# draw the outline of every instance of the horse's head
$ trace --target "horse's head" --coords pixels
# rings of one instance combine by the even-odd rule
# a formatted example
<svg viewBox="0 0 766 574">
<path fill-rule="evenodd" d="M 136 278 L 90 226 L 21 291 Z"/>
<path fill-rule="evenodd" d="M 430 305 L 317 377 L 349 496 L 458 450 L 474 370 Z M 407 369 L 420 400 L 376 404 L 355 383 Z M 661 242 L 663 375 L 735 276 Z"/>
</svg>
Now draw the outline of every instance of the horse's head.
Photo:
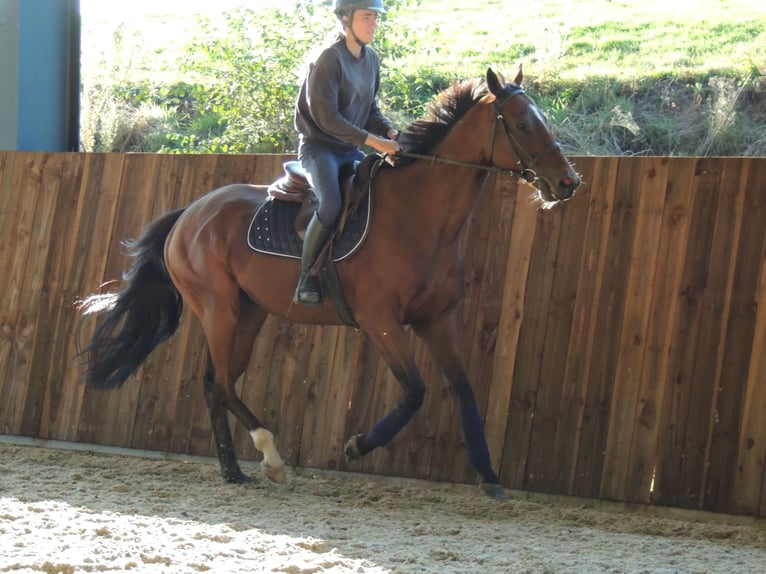
<svg viewBox="0 0 766 574">
<path fill-rule="evenodd" d="M 490 160 L 495 166 L 515 172 L 538 190 L 538 197 L 545 205 L 571 198 L 582 181 L 562 152 L 558 143 L 548 128 L 546 120 L 534 102 L 521 87 L 523 76 L 521 66 L 514 82 L 507 85 L 489 68 L 487 72 L 487 86 L 493 98 L 491 102 L 494 118 L 490 146 Z"/>
</svg>

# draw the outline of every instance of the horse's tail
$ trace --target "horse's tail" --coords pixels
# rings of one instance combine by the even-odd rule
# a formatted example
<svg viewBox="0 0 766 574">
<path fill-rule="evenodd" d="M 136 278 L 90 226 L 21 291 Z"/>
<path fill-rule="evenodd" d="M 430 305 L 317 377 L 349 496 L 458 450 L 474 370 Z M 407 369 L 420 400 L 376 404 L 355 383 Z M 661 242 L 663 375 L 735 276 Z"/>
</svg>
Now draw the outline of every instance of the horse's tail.
<svg viewBox="0 0 766 574">
<path fill-rule="evenodd" d="M 177 330 L 183 306 L 183 300 L 169 277 L 164 260 L 164 246 L 170 231 L 185 209 L 183 208 L 165 214 L 148 225 L 137 240 L 124 242 L 134 260 L 132 266 L 122 277 L 126 284 L 121 292 L 91 295 L 78 304 L 84 315 L 80 320 L 81 324 L 89 314 L 102 313 L 89 345 L 77 353 L 83 357 L 87 368 L 84 374 L 86 384 L 95 388 L 110 389 L 120 387 L 148 356 L 155 347 L 168 338 Z"/>
</svg>

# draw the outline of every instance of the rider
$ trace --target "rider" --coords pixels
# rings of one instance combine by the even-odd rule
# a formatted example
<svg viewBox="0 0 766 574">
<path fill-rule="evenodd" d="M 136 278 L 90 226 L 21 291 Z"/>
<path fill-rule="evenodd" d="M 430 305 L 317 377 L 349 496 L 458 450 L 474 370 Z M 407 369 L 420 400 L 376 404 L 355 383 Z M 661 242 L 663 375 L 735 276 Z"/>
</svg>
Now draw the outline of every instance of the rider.
<svg viewBox="0 0 766 574">
<path fill-rule="evenodd" d="M 400 149 L 395 139 L 398 134 L 393 125 L 381 112 L 376 102 L 380 77 L 378 56 L 369 44 L 373 39 L 380 14 L 385 14 L 383 0 L 335 0 L 335 13 L 343 27 L 337 38 L 310 63 L 295 108 L 295 126 L 299 134 L 298 156 L 318 200 L 318 207 L 308 225 L 303 243 L 301 271 L 294 298 L 295 302 L 313 306 L 322 306 L 322 299 L 318 279 L 309 273 L 341 210 L 341 193 L 339 181 L 340 167 L 363 158 L 360 146 L 366 145 L 385 155 L 394 154 Z"/>
</svg>

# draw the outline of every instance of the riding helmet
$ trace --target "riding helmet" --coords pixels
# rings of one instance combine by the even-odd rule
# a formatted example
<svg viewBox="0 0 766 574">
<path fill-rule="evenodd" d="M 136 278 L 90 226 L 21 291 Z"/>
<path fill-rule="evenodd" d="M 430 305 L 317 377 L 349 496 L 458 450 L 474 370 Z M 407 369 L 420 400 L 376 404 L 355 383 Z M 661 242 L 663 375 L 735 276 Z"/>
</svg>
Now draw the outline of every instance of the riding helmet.
<svg viewBox="0 0 766 574">
<path fill-rule="evenodd" d="M 339 15 L 341 13 L 358 10 L 371 10 L 383 14 L 387 13 L 383 4 L 383 0 L 335 0 L 334 12 Z"/>
</svg>

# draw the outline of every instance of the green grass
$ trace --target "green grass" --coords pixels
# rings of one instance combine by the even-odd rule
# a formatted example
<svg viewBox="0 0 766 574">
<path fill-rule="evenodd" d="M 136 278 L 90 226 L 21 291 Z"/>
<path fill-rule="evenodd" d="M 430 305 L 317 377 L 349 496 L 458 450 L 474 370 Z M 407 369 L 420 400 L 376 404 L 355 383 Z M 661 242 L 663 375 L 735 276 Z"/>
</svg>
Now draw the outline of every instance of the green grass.
<svg viewBox="0 0 766 574">
<path fill-rule="evenodd" d="M 727 155 L 766 155 L 766 3 L 749 0 L 709 0 L 670 2 L 663 0 L 488 0 L 478 3 L 454 0 L 411 1 L 385 23 L 387 40 L 403 48 L 395 58 L 386 58 L 385 98 L 393 103 L 389 112 L 402 122 L 408 121 L 435 92 L 453 80 L 479 76 L 490 66 L 512 78 L 519 64 L 524 64 L 526 86 L 549 116 L 569 152 L 598 154 Z M 125 23 L 115 36 L 114 23 L 90 21 L 84 13 L 83 74 L 86 84 L 99 76 L 101 84 L 147 81 L 167 84 L 181 80 L 199 82 L 216 80 L 189 76 L 176 63 L 187 47 L 205 43 L 189 14 L 176 19 L 166 11 Z M 328 10 L 317 10 L 317 29 L 334 25 Z M 209 14 L 220 21 L 222 14 L 211 5 Z M 204 32 L 208 35 L 216 33 L 209 26 Z"/>
<path fill-rule="evenodd" d="M 440 68 L 456 72 L 460 75 L 472 75 L 490 64 L 509 69 L 521 62 L 538 77 L 551 75 L 570 80 L 581 80 L 596 75 L 623 79 L 668 74 L 698 73 L 703 70 L 727 70 L 733 73 L 748 74 L 759 68 L 761 74 L 766 73 L 766 3 L 750 0 L 646 1 L 592 0 L 573 1 L 555 0 L 487 0 L 478 4 L 454 0 L 441 0 L 437 2 L 424 2 L 404 19 L 413 29 L 418 42 L 431 49 L 424 56 L 412 55 L 403 62 L 407 67 L 433 61 Z"/>
</svg>

